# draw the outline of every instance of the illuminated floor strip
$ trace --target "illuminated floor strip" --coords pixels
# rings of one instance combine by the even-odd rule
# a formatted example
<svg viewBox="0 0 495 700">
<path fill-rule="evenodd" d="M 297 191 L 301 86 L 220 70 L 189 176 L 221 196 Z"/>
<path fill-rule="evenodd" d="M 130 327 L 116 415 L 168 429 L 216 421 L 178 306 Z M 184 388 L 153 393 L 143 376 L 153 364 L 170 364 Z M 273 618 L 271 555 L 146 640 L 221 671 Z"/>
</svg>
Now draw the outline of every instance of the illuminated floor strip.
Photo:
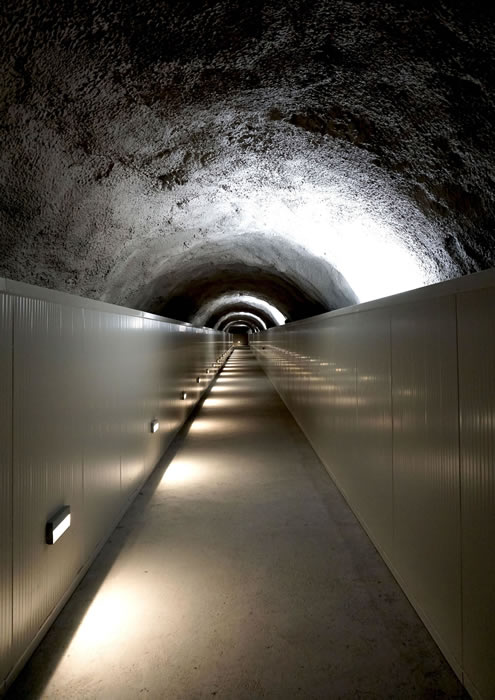
<svg viewBox="0 0 495 700">
<path fill-rule="evenodd" d="M 167 469 L 157 470 L 45 638 L 12 691 L 12 698 L 72 698 L 193 700 L 207 698 L 230 700 L 285 699 L 462 697 L 458 682 L 336 489 L 249 350 L 236 349 Z"/>
</svg>

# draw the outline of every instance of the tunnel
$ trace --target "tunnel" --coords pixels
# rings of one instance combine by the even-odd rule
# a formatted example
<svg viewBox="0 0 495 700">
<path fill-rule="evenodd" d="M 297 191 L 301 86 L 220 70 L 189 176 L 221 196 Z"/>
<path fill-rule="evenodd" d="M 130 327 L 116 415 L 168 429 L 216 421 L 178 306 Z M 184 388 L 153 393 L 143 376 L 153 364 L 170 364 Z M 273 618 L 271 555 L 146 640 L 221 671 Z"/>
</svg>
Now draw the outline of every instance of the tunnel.
<svg viewBox="0 0 495 700">
<path fill-rule="evenodd" d="M 0 274 L 0 487 L 0 693 L 10 697 L 220 697 L 224 698 L 495 697 L 493 628 L 495 575 L 489 552 L 495 535 L 494 491 L 495 211 L 495 10 L 476 0 L 376 3 L 359 0 L 168 2 L 7 2 L 2 11 Z M 108 616 L 116 636 L 105 637 L 101 661 L 83 651 L 99 638 L 98 611 L 91 627 L 80 622 L 94 609 L 138 610 L 139 586 L 156 598 L 159 578 L 148 586 L 134 571 L 113 599 L 111 581 L 119 567 L 148 567 L 149 538 L 164 542 L 163 571 L 172 566 L 162 599 L 180 602 L 155 609 L 170 642 L 139 635 L 136 616 Z M 108 648 L 121 642 L 129 651 L 118 673 Z M 140 654 L 137 640 L 167 673 L 130 657 Z M 89 657 L 99 667 L 100 688 L 83 675 Z M 143 559 L 118 559 L 134 541 L 141 542 Z M 53 544 L 59 514 L 68 532 Z M 349 588 L 331 577 L 335 559 Z M 144 609 L 145 627 L 155 631 L 152 612 Z M 221 563 L 211 571 L 205 551 Z M 257 537 L 273 550 L 256 550 Z M 74 667 L 63 657 L 74 649 Z"/>
</svg>

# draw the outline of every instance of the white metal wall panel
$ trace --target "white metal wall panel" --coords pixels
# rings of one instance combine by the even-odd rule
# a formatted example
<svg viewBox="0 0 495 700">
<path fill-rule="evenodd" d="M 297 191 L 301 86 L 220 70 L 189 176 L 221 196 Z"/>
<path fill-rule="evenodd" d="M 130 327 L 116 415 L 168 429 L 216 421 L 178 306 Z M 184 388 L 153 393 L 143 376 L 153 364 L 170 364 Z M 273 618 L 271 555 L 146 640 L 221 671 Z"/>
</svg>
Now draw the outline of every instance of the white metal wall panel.
<svg viewBox="0 0 495 700">
<path fill-rule="evenodd" d="M 27 650 L 107 535 L 112 525 L 153 467 L 207 384 L 205 368 L 230 346 L 230 335 L 148 317 L 132 311 L 2 280 L 0 299 L 0 687 Z M 62 505 L 71 505 L 71 527 L 55 545 L 45 545 L 45 524 Z M 150 428 L 152 418 L 160 420 L 160 432 L 152 434 Z M 204 380 L 200 386 L 194 380 L 201 371 Z M 189 391 L 186 402 L 179 397 L 182 390 Z"/>
<path fill-rule="evenodd" d="M 174 415 L 176 411 L 175 403 L 176 399 L 173 389 L 173 380 L 175 368 L 173 364 L 173 348 L 175 340 L 175 333 L 178 332 L 177 326 L 170 324 L 162 324 L 161 335 L 161 345 L 160 382 L 160 393 L 159 414 L 160 424 L 163 425 L 163 447 L 166 445 L 177 427 L 174 423 Z"/>
<path fill-rule="evenodd" d="M 457 363 L 455 298 L 451 296 L 395 307 L 392 312 L 393 457 L 394 469 L 394 564 L 407 590 L 457 664 L 461 666 L 460 533 Z"/>
<path fill-rule="evenodd" d="M 265 358 L 273 381 L 320 456 L 368 529 L 375 534 L 382 550 L 390 557 L 393 549 L 391 376 L 390 371 L 390 314 L 388 310 L 377 310 L 322 320 L 317 326 L 315 321 L 301 322 L 293 332 L 280 327 L 272 336 L 265 334 L 266 340 L 254 342 L 261 359 Z"/>
<path fill-rule="evenodd" d="M 74 400 L 81 389 L 79 371 L 81 362 L 82 324 L 81 310 L 33 299 L 14 298 L 14 335 L 15 349 L 14 372 L 13 553 L 13 641 L 15 658 L 19 657 L 28 645 L 60 598 L 68 588 L 81 563 L 82 480 L 81 433 L 83 422 L 80 407 Z M 61 540 L 51 547 L 45 543 L 45 523 L 62 505 L 70 505 L 73 525 Z"/>
<path fill-rule="evenodd" d="M 119 315 L 93 310 L 84 310 L 84 358 L 81 366 L 85 381 L 83 400 L 84 422 L 86 437 L 83 450 L 85 542 L 85 559 L 92 552 L 106 533 L 122 506 L 120 475 L 120 462 L 121 414 L 127 386 L 119 372 L 119 358 L 121 353 L 122 333 Z"/>
<path fill-rule="evenodd" d="M 0 687 L 11 666 L 12 662 L 12 538 L 12 309 L 11 298 L 0 294 Z"/>
<path fill-rule="evenodd" d="M 142 414 L 143 430 L 147 436 L 144 463 L 144 471 L 147 476 L 156 464 L 162 452 L 160 435 L 163 435 L 163 430 L 158 434 L 151 434 L 149 425 L 154 418 L 159 419 L 160 394 L 161 390 L 160 382 L 156 380 L 160 375 L 160 322 L 145 318 L 142 336 L 143 344 L 140 360 L 147 369 L 146 375 L 142 383 L 143 394 L 142 399 Z"/>
<path fill-rule="evenodd" d="M 331 325 L 331 332 L 328 339 L 328 345 L 330 352 L 327 356 L 329 363 L 329 380 L 328 387 L 330 391 L 331 403 L 330 419 L 321 435 L 321 443 L 329 457 L 330 467 L 345 494 L 350 498 L 355 487 L 357 477 L 356 472 L 358 466 L 357 445 L 355 439 L 357 426 L 356 393 L 356 345 L 353 341 L 355 337 L 355 326 L 351 319 L 344 316 L 338 318 Z M 331 428 L 332 440 L 328 440 Z"/>
<path fill-rule="evenodd" d="M 495 698 L 495 439 L 495 288 L 459 295 L 458 302 L 459 373 L 460 388 L 462 541 L 464 662 L 469 690 L 474 686 L 483 698 Z"/>
<path fill-rule="evenodd" d="M 144 319 L 123 315 L 119 318 L 122 337 L 118 356 L 120 376 L 125 377 L 125 385 L 122 389 L 122 397 L 120 409 L 121 431 L 121 485 L 123 501 L 130 499 L 141 483 L 144 476 L 144 462 L 147 442 L 152 439 L 158 440 L 157 435 L 151 435 L 150 430 L 146 430 L 144 411 L 136 408 L 142 405 L 142 394 L 146 385 L 147 369 L 142 353 L 142 335 Z"/>
<path fill-rule="evenodd" d="M 186 357 L 187 339 L 188 333 L 186 327 L 181 331 L 179 327 L 170 328 L 170 333 L 167 342 L 168 363 L 167 364 L 167 374 L 164 386 L 164 396 L 168 411 L 170 429 L 172 433 L 175 433 L 183 422 L 187 414 L 187 407 L 186 402 L 181 400 L 181 392 L 185 391 L 184 386 L 186 379 L 187 365 L 188 357 Z"/>
<path fill-rule="evenodd" d="M 356 332 L 356 371 L 357 413 L 356 434 L 352 439 L 356 446 L 356 478 L 352 492 L 359 515 L 369 531 L 373 533 L 382 550 L 390 560 L 393 553 L 393 478 L 392 445 L 391 360 L 390 345 L 390 313 L 388 309 L 380 309 L 353 315 Z"/>
<path fill-rule="evenodd" d="M 279 392 L 396 575 L 452 665 L 473 695 L 487 700 L 495 698 L 495 559 L 492 555 L 495 529 L 495 270 L 269 330 L 251 338 L 251 346 Z"/>
</svg>

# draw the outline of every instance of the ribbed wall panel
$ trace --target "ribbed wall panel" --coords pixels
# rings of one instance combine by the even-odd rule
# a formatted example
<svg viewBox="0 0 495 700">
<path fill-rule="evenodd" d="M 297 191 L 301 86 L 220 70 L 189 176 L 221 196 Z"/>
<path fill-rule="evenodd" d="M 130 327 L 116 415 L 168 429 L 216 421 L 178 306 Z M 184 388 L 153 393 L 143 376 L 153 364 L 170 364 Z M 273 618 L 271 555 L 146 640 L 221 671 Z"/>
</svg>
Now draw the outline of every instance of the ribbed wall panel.
<svg viewBox="0 0 495 700">
<path fill-rule="evenodd" d="M 191 385 L 190 376 L 197 364 L 195 343 L 197 336 L 186 328 L 171 327 L 167 335 L 167 364 L 163 367 L 162 382 L 162 394 L 164 403 L 167 408 L 167 419 L 170 435 L 174 434 L 184 420 L 191 406 L 198 395 Z M 186 391 L 189 397 L 185 400 L 181 399 L 181 391 Z M 206 386 L 206 374 L 203 374 L 204 382 L 202 386 Z"/>
<path fill-rule="evenodd" d="M 377 310 L 355 315 L 324 319 L 316 326 L 315 321 L 301 322 L 293 331 L 280 328 L 274 335 L 275 345 L 262 340 L 253 343 L 262 361 L 266 360 L 272 380 L 322 459 L 368 528 L 377 532 L 384 550 L 391 555 L 393 543 L 391 397 L 390 360 L 390 314 L 388 310 Z"/>
<path fill-rule="evenodd" d="M 390 343 L 390 311 L 386 309 L 367 312 L 359 315 L 359 320 L 356 326 L 356 369 L 357 421 L 356 434 L 360 436 L 358 441 L 351 437 L 356 445 L 355 460 L 356 477 L 353 492 L 353 497 L 357 511 L 369 530 L 374 533 L 384 553 L 391 559 L 393 551 L 393 480 L 392 435 L 391 370 Z"/>
<path fill-rule="evenodd" d="M 81 433 L 84 429 L 84 421 L 79 405 L 72 400 L 79 392 L 82 331 L 82 310 L 33 299 L 14 298 L 14 337 L 15 341 L 14 388 L 13 552 L 14 560 L 13 603 L 14 635 L 14 657 L 20 656 L 72 581 L 81 562 L 82 482 Z M 73 526 L 54 547 L 44 542 L 46 520 L 64 505 L 70 505 Z"/>
<path fill-rule="evenodd" d="M 231 346 L 231 336 L 207 329 L 197 329 L 96 302 L 0 280 L 3 288 L 19 288 L 20 294 L 0 292 L 0 688 L 12 668 L 16 667 L 82 570 L 89 563 L 120 514 L 152 469 L 213 376 L 203 371 Z M 45 544 L 46 520 L 65 504 L 71 507 L 71 527 L 54 546 Z M 152 435 L 150 427 L 153 418 L 160 420 L 160 430 Z M 187 401 L 181 400 L 180 391 L 188 391 Z M 194 379 L 201 373 L 203 381 L 199 386 Z"/>
<path fill-rule="evenodd" d="M 120 375 L 126 377 L 125 393 L 127 400 L 122 400 L 120 405 L 121 435 L 121 487 L 123 500 L 128 500 L 135 492 L 141 483 L 144 476 L 144 464 L 147 444 L 153 439 L 158 442 L 159 437 L 150 433 L 146 428 L 143 402 L 143 395 L 148 375 L 146 364 L 142 356 L 143 350 L 143 319 L 124 315 L 120 319 L 120 332 L 125 341 L 121 342 L 116 360 L 119 364 Z"/>
<path fill-rule="evenodd" d="M 123 382 L 119 369 L 123 335 L 119 315 L 91 310 L 84 310 L 84 355 L 82 367 L 85 379 L 82 405 L 84 413 L 84 422 L 87 438 L 84 443 L 83 457 L 85 541 L 86 559 L 98 544 L 122 507 L 123 501 L 120 482 L 121 436 L 121 413 L 126 402 L 125 391 L 128 385 L 127 381 Z M 132 397 L 133 403 L 140 397 Z"/>
<path fill-rule="evenodd" d="M 419 303 L 394 307 L 392 315 L 393 444 L 395 529 L 394 538 L 394 564 L 409 593 L 457 663 L 461 665 L 460 536 L 457 365 L 455 298 L 451 296 Z"/>
<path fill-rule="evenodd" d="M 265 370 L 401 584 L 445 654 L 474 697 L 495 699 L 495 558 L 492 553 L 495 534 L 495 270 L 271 329 L 252 337 L 251 344 Z"/>
<path fill-rule="evenodd" d="M 0 689 L 2 680 L 7 675 L 12 663 L 11 643 L 12 629 L 12 492 L 12 304 L 10 298 L 0 295 Z"/>
<path fill-rule="evenodd" d="M 155 379 L 160 376 L 160 354 L 162 350 L 160 342 L 160 323 L 156 321 L 145 319 L 142 336 L 144 344 L 141 355 L 141 360 L 148 370 L 142 385 L 143 392 L 141 405 L 143 426 L 147 431 L 148 439 L 146 443 L 144 466 L 145 475 L 149 474 L 159 458 L 162 451 L 160 437 L 164 435 L 164 430 L 159 435 L 150 433 L 149 428 L 151 420 L 155 417 L 159 419 L 160 394 L 161 388 L 160 382 Z"/>
<path fill-rule="evenodd" d="M 495 698 L 495 445 L 495 292 L 494 288 L 460 295 L 458 299 L 459 372 L 460 388 L 461 444 L 461 467 L 463 614 L 465 671 L 468 679 L 485 698 Z"/>
<path fill-rule="evenodd" d="M 355 437 L 357 426 L 356 367 L 356 345 L 355 341 L 356 327 L 346 316 L 335 319 L 326 330 L 327 340 L 322 346 L 322 354 L 329 364 L 328 385 L 328 395 L 330 399 L 330 411 L 326 411 L 327 420 L 322 425 L 316 444 L 321 445 L 324 454 L 328 456 L 328 463 L 332 472 L 341 485 L 342 490 L 350 497 L 355 488 L 357 475 L 356 470 L 358 466 Z M 331 441 L 327 440 L 330 433 L 336 438 Z"/>
</svg>

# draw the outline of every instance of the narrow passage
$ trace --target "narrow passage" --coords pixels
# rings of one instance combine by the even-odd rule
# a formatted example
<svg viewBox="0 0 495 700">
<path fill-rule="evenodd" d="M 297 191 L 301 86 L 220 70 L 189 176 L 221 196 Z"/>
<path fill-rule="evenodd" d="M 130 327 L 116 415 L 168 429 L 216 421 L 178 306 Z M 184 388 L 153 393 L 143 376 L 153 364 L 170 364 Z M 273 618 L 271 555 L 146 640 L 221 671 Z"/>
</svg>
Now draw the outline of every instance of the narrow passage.
<svg viewBox="0 0 495 700">
<path fill-rule="evenodd" d="M 465 698 L 456 678 L 343 499 L 249 349 L 235 349 L 184 438 L 175 443 L 155 471 L 13 687 L 10 698 L 110 699 L 161 698 L 169 700 L 254 700 L 258 698 L 327 700 L 337 698 Z"/>
</svg>

